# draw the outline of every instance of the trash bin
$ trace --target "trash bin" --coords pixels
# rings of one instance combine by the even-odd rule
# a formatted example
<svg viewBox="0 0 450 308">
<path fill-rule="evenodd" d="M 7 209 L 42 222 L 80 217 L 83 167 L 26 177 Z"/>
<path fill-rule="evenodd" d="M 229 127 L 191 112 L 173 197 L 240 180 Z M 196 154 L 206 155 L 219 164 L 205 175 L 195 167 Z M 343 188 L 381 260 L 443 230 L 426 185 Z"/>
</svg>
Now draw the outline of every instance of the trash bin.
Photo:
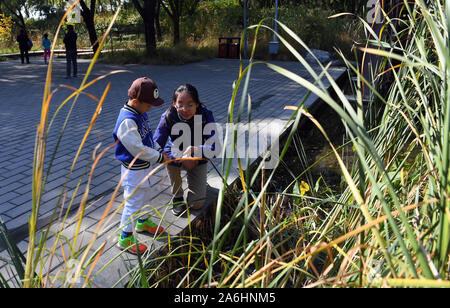
<svg viewBox="0 0 450 308">
<path fill-rule="evenodd" d="M 229 57 L 232 58 L 239 58 L 240 42 L 240 38 L 237 38 L 237 42 L 236 43 L 236 38 L 232 38 L 230 41 L 229 46 Z"/>
<path fill-rule="evenodd" d="M 227 40 L 228 39 L 220 37 L 222 38 L 219 38 L 219 46 L 218 57 L 221 58 L 227 58 L 228 56 L 228 45 Z"/>
<path fill-rule="evenodd" d="M 219 37 L 219 44 L 218 57 L 223 58 L 239 58 L 240 42 L 240 37 Z"/>
</svg>

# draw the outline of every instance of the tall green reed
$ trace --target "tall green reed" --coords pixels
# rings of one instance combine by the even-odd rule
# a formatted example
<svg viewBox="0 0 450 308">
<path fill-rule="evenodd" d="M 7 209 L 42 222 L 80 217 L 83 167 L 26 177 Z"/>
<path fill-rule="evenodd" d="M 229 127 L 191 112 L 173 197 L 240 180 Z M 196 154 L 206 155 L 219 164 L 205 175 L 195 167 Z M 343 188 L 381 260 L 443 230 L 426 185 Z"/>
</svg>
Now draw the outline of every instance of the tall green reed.
<svg viewBox="0 0 450 308">
<path fill-rule="evenodd" d="M 448 78 L 448 45 L 449 5 L 438 1 L 427 6 L 420 0 L 403 4 L 406 19 L 398 22 L 408 26 L 399 32 L 389 18 L 384 28 L 392 32 L 397 41 L 386 41 L 376 35 L 364 20 L 360 19 L 370 37 L 370 46 L 360 50 L 382 57 L 384 65 L 374 77 L 390 73 L 394 81 L 387 93 L 380 94 L 377 82 L 371 83 L 344 58 L 350 70 L 372 90 L 374 103 L 380 115 L 376 123 L 366 121 L 367 111 L 362 102 L 361 87 L 356 87 L 359 103 L 354 107 L 321 63 L 318 73 L 288 41 L 292 40 L 311 53 L 300 37 L 278 20 L 288 40 L 277 33 L 279 40 L 310 73 L 312 82 L 279 66 L 253 59 L 258 33 L 261 28 L 273 31 L 262 22 L 247 29 L 256 31 L 248 67 L 242 61 L 229 106 L 229 123 L 240 123 L 247 108 L 247 123 L 251 122 L 251 101 L 248 90 L 253 65 L 264 65 L 308 89 L 309 93 L 296 107 L 287 107 L 294 110 L 277 166 L 281 163 L 293 139 L 300 122 L 305 117 L 309 118 L 326 137 L 342 170 L 346 185 L 343 193 L 325 197 L 303 195 L 298 189 L 275 194 L 267 190 L 278 169 L 265 170 L 263 158 L 251 175 L 249 171 L 250 160 L 239 161 L 241 192 L 236 192 L 224 185 L 217 198 L 210 244 L 199 238 L 189 225 L 189 232 L 178 238 L 167 237 L 167 254 L 153 258 L 147 255 L 131 273 L 130 285 L 155 286 L 175 277 L 174 283 L 178 286 L 242 287 L 325 286 L 384 286 L 447 287 L 449 278 L 448 257 L 450 211 L 448 197 L 450 185 L 448 181 L 450 112 Z M 40 240 L 35 257 L 36 218 L 39 212 L 39 201 L 45 183 L 43 164 L 48 106 L 52 96 L 48 81 L 44 95 L 42 119 L 37 136 L 33 188 L 33 214 L 30 220 L 30 241 L 24 274 L 24 286 L 36 286 L 42 283 L 42 273 L 36 281 L 34 272 L 44 240 Z M 345 126 L 357 160 L 356 168 L 349 170 L 319 122 L 302 106 L 310 94 L 316 95 L 338 114 Z M 90 274 L 104 246 L 97 249 L 92 256 L 88 257 L 94 237 L 83 254 L 75 251 L 77 238 L 72 245 L 72 256 L 82 256 L 76 273 L 89 269 L 84 285 L 89 285 Z M 231 170 L 232 158 L 223 155 L 221 174 L 226 185 Z M 290 215 L 283 213 L 282 205 L 285 201 L 291 202 L 293 209 Z M 233 117 L 238 91 L 242 87 L 237 119 Z M 85 84 L 86 78 L 81 86 L 71 97 L 77 96 L 92 83 Z M 98 227 L 104 223 L 116 191 Z M 158 276 L 166 265 L 174 271 Z M 322 79 L 327 80 L 336 95 L 332 95 Z M 301 174 L 292 180 L 291 186 L 298 185 Z M 155 284 L 147 284 L 146 279 L 158 277 Z M 231 135 L 235 146 L 237 134 L 235 129 Z M 172 263 L 178 257 L 184 258 L 182 263 Z M 258 179 L 262 179 L 258 189 L 253 189 Z M 93 159 L 93 167 L 102 155 Z M 46 79 L 51 81 L 51 72 Z"/>
<path fill-rule="evenodd" d="M 109 89 L 109 84 L 100 99 L 83 91 L 108 75 L 102 76 L 91 81 L 87 82 L 93 67 L 105 42 L 105 40 L 120 10 L 120 7 L 113 18 L 105 34 L 101 37 L 98 51 L 95 53 L 82 82 L 78 89 L 68 87 L 74 92 L 59 105 L 51 120 L 49 117 L 49 108 L 54 92 L 59 89 L 51 90 L 52 71 L 53 61 L 53 51 L 50 58 L 44 90 L 40 122 L 37 129 L 34 156 L 32 186 L 32 209 L 29 224 L 29 243 L 26 258 L 26 263 L 23 281 L 23 287 L 33 287 L 44 285 L 42 270 L 37 277 L 35 271 L 39 262 L 44 261 L 43 257 L 44 247 L 50 232 L 50 228 L 55 221 L 56 215 L 58 210 L 62 210 L 65 200 L 65 189 L 78 158 L 89 134 L 99 114 Z M 97 101 L 97 108 L 93 115 L 90 123 L 80 144 L 65 182 L 63 186 L 48 227 L 37 243 L 36 238 L 40 204 L 46 181 L 51 171 L 52 163 L 58 150 L 63 135 L 71 114 L 80 94 L 87 95 Z M 73 100 L 64 122 L 50 160 L 47 171 L 44 163 L 47 150 L 46 141 L 52 127 L 53 122 L 63 106 Z M 78 231 L 83 217 L 83 211 L 87 198 L 88 188 L 82 199 L 78 224 L 76 229 Z M 62 19 L 56 31 L 56 38 L 66 17 L 79 1 L 75 1 L 65 14 Z M 76 194 L 75 192 L 66 209 L 66 213 L 63 219 L 62 225 L 64 225 L 74 201 Z M 78 232 L 76 232 L 75 237 L 71 246 L 71 257 L 75 257 L 78 253 L 76 252 Z M 76 188 L 76 192 L 81 185 L 83 177 L 86 173 L 92 161 L 91 159 L 86 166 L 85 171 Z M 51 251 L 53 256 L 59 241 L 60 233 L 58 233 L 57 238 Z M 52 51 L 55 49 L 56 39 L 52 47 Z M 49 260 L 51 264 L 52 256 Z"/>
<path fill-rule="evenodd" d="M 247 67 L 241 66 L 229 107 L 229 123 L 239 123 L 246 106 L 250 123 L 251 101 L 248 97 L 248 85 L 253 65 L 264 65 L 301 85 L 317 96 L 338 114 L 345 126 L 357 160 L 356 168 L 348 169 L 317 120 L 302 107 L 302 102 L 294 108 L 293 123 L 280 156 L 281 161 L 291 141 L 302 114 L 313 121 L 329 142 L 342 170 L 346 185 L 345 191 L 326 200 L 333 205 L 326 212 L 326 218 L 319 221 L 300 215 L 289 221 L 277 219 L 274 214 L 279 203 L 267 201 L 268 186 L 277 169 L 265 176 L 259 192 L 251 188 L 264 170 L 264 162 L 260 163 L 252 175 L 244 172 L 240 161 L 240 180 L 243 191 L 236 198 L 231 216 L 223 222 L 226 194 L 225 186 L 220 192 L 216 211 L 213 241 L 204 251 L 203 256 L 209 256 L 208 268 L 201 274 L 197 285 L 227 287 L 270 286 L 302 285 L 317 286 L 326 285 L 448 287 L 449 204 L 448 199 L 448 137 L 449 113 L 447 75 L 448 65 L 448 5 L 438 2 L 425 5 L 422 0 L 409 4 L 405 1 L 402 8 L 407 20 L 386 19 L 385 30 L 393 34 L 394 40 L 385 40 L 375 34 L 368 23 L 360 19 L 369 34 L 369 45 L 359 50 L 379 56 L 383 65 L 374 71 L 374 83 L 366 80 L 359 70 L 344 59 L 351 71 L 373 91 L 372 103 L 377 110 L 376 122 L 365 121 L 370 114 L 362 102 L 362 87 L 356 87 L 358 104 L 352 105 L 322 64 L 317 63 L 321 69 L 318 74 L 280 34 L 279 39 L 311 74 L 313 82 L 273 64 L 256 61 L 251 57 Z M 283 230 L 293 232 L 298 227 L 302 232 L 296 244 L 304 244 L 283 252 Z M 387 93 L 380 93 L 377 81 L 383 74 L 391 74 L 393 81 Z M 278 22 L 284 33 L 310 53 L 309 49 L 300 38 L 283 24 Z M 320 202 L 315 203 L 297 193 L 293 197 L 301 199 L 297 213 L 303 208 L 317 207 Z M 241 84 L 243 84 L 236 122 L 232 116 Z M 223 163 L 224 179 L 228 177 L 232 158 L 224 158 Z M 324 268 L 320 272 L 312 261 L 320 257 Z M 332 96 L 322 81 L 322 77 L 328 81 L 336 95 Z M 299 221 L 311 222 L 312 229 L 299 228 Z M 257 31 L 261 28 L 271 29 L 262 23 L 248 28 Z M 397 30 L 394 21 L 402 24 L 404 30 Z M 219 278 L 216 272 L 217 266 L 223 268 Z"/>
</svg>

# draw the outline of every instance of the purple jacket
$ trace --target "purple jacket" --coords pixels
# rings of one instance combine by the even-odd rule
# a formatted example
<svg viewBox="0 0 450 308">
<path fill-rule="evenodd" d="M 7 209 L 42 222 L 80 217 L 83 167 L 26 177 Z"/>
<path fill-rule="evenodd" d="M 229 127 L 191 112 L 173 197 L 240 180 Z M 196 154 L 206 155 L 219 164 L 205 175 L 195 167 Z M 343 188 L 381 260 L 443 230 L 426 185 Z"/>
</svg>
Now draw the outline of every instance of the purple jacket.
<svg viewBox="0 0 450 308">
<path fill-rule="evenodd" d="M 154 135 L 154 141 L 157 142 L 164 151 L 169 154 L 172 159 L 177 157 L 172 151 L 173 141 L 182 136 L 182 132 L 178 135 L 172 134 L 172 128 L 177 123 L 185 123 L 189 126 L 191 135 L 190 145 L 183 144 L 183 148 L 187 148 L 187 146 L 196 146 L 202 148 L 202 157 L 205 158 L 203 151 L 207 146 L 213 152 L 215 148 L 215 142 L 211 145 L 205 145 L 205 142 L 210 138 L 215 135 L 215 130 L 212 130 L 211 133 L 203 134 L 206 124 L 215 122 L 212 112 L 202 105 L 197 110 L 194 117 L 189 120 L 185 120 L 180 117 L 174 106 L 170 106 L 169 109 L 162 114 L 161 119 Z M 202 116 L 201 117 L 201 144 L 196 144 L 195 140 L 194 121 L 195 116 Z M 198 162 L 201 164 L 207 163 L 207 160 L 203 160 Z M 176 163 L 170 163 L 179 167 L 182 164 Z"/>
</svg>

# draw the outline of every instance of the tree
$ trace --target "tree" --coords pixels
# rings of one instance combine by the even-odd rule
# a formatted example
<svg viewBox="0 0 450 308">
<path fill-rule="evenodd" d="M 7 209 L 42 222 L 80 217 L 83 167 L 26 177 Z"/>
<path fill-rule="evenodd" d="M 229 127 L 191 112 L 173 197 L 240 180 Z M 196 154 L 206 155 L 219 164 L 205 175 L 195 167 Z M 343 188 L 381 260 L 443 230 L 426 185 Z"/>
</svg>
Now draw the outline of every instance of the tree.
<svg viewBox="0 0 450 308">
<path fill-rule="evenodd" d="M 79 0 L 79 2 L 81 9 L 81 15 L 85 24 L 94 53 L 96 52 L 99 46 L 98 39 L 95 27 L 95 22 L 94 22 L 96 7 L 96 0 L 90 0 L 90 6 L 88 7 L 85 1 L 86 0 Z"/>
<path fill-rule="evenodd" d="M 180 20 L 182 12 L 182 4 L 180 0 L 171 0 L 165 1 L 159 0 L 162 6 L 172 21 L 173 27 L 173 44 L 176 45 L 180 42 Z M 163 2 L 168 2 L 166 3 Z"/>
<path fill-rule="evenodd" d="M 79 0 L 78 4 L 80 8 L 80 13 L 82 17 L 83 21 L 88 33 L 90 42 L 94 52 L 96 52 L 99 46 L 97 33 L 95 26 L 95 15 L 98 3 L 97 4 L 97 0 L 83 0 Z M 68 3 L 72 4 L 75 0 L 70 1 L 66 0 L 28 0 L 31 1 L 38 2 L 47 4 L 56 5 L 63 7 Z"/>
<path fill-rule="evenodd" d="M 25 14 L 29 14 L 29 4 L 27 0 L 0 0 L 0 7 L 3 12 L 6 13 L 12 17 L 14 21 L 20 25 L 23 29 L 26 29 L 25 18 L 23 11 Z"/>
<path fill-rule="evenodd" d="M 169 16 L 172 21 L 173 25 L 173 44 L 175 45 L 179 44 L 180 40 L 180 23 L 183 12 L 183 6 L 189 15 L 193 15 L 197 7 L 200 0 L 159 0 L 161 5 Z"/>
<path fill-rule="evenodd" d="M 155 20 L 156 0 L 143 0 L 143 5 L 140 0 L 132 0 L 133 3 L 136 9 L 142 18 L 144 23 L 145 32 L 146 48 L 148 54 L 151 55 L 156 52 L 155 25 Z"/>
<path fill-rule="evenodd" d="M 160 21 L 160 1 L 157 1 L 156 13 L 155 17 L 155 21 L 156 33 L 158 41 L 162 41 L 162 35 Z"/>
</svg>

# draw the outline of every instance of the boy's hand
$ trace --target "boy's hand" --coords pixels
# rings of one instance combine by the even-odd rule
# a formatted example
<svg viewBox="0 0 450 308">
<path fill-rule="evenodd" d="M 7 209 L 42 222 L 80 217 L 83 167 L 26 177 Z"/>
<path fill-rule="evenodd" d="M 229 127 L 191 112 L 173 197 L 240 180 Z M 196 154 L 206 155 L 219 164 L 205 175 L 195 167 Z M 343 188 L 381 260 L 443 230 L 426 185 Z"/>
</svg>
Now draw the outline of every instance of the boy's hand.
<svg viewBox="0 0 450 308">
<path fill-rule="evenodd" d="M 162 163 L 167 162 L 165 161 L 171 160 L 171 158 L 167 153 L 163 151 L 162 153 L 164 158 L 163 159 Z"/>
</svg>

